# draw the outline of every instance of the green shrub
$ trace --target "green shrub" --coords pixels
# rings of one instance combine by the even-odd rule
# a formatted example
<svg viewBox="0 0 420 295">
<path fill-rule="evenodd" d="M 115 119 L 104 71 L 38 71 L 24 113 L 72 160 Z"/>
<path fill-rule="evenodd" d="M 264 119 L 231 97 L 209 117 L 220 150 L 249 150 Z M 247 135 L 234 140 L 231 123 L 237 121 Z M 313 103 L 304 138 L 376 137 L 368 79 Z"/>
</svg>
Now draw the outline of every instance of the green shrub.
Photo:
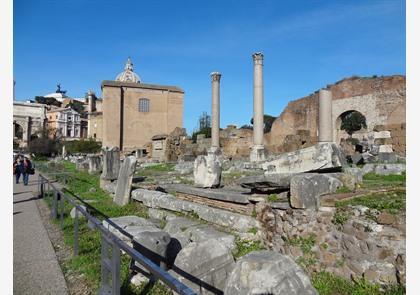
<svg viewBox="0 0 420 295">
<path fill-rule="evenodd" d="M 96 141 L 95 140 L 90 138 L 86 140 L 84 139 L 79 140 L 69 141 L 64 144 L 66 147 L 67 152 L 71 154 L 78 153 L 98 153 L 101 149 L 101 143 Z"/>
</svg>

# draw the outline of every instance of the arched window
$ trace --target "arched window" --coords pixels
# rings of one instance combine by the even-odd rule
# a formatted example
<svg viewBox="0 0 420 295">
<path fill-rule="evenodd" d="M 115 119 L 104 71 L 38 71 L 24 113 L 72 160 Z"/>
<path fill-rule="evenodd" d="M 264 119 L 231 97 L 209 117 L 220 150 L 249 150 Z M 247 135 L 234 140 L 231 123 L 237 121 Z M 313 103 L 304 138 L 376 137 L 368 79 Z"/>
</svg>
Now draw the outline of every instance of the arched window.
<svg viewBox="0 0 420 295">
<path fill-rule="evenodd" d="M 139 112 L 149 112 L 149 110 L 150 100 L 146 98 L 142 98 L 140 99 L 139 100 Z"/>
</svg>

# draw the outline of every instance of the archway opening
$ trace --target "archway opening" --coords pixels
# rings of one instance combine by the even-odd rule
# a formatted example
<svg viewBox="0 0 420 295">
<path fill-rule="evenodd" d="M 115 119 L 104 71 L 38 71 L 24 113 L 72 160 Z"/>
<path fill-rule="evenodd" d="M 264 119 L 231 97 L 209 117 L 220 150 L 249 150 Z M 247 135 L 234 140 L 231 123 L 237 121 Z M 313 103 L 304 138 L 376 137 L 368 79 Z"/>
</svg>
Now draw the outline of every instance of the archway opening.
<svg viewBox="0 0 420 295">
<path fill-rule="evenodd" d="M 24 131 L 22 126 L 17 123 L 14 123 L 14 138 L 20 140 L 24 139 L 23 138 L 23 131 Z"/>
</svg>

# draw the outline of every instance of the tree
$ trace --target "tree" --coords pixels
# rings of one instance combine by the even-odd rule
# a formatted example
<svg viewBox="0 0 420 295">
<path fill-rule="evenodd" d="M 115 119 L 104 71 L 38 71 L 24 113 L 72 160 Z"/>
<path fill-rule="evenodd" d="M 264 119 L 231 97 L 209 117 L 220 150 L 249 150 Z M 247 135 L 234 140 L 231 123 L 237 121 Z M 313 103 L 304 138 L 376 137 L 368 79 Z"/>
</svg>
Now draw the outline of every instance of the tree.
<svg viewBox="0 0 420 295">
<path fill-rule="evenodd" d="M 65 143 L 66 149 L 67 152 L 71 154 L 78 153 L 96 153 L 100 151 L 101 149 L 101 143 L 94 140 L 94 139 L 90 138 L 87 140 L 83 139 L 79 140 L 69 141 Z"/>
<path fill-rule="evenodd" d="M 29 152 L 34 154 L 37 156 L 50 156 L 53 154 L 58 154 L 59 150 L 60 150 L 61 146 L 59 139 L 54 136 L 53 137 L 49 137 L 50 131 L 49 129 L 45 129 L 42 131 L 38 132 L 36 138 L 35 136 L 31 137 L 31 139 L 28 145 L 28 148 Z"/>
<path fill-rule="evenodd" d="M 52 97 L 50 97 L 36 96 L 35 99 L 36 102 L 41 104 L 52 105 L 59 107 L 61 106 L 61 103 L 54 98 Z"/>
<path fill-rule="evenodd" d="M 342 120 L 340 128 L 341 130 L 345 130 L 350 136 L 355 132 L 362 129 L 363 128 L 367 128 L 366 122 L 366 118 L 359 112 L 355 111 L 351 111 L 346 113 L 342 115 Z"/>
<path fill-rule="evenodd" d="M 245 124 L 243 125 L 238 129 L 247 129 L 252 130 L 253 129 L 252 125 L 249 125 Z"/>
<path fill-rule="evenodd" d="M 70 102 L 65 106 L 66 108 L 69 107 L 71 108 L 80 114 L 84 114 L 84 104 L 82 102 L 75 100 L 73 100 Z"/>
<path fill-rule="evenodd" d="M 270 115 L 264 114 L 264 120 L 263 118 L 264 126 L 264 133 L 267 133 L 271 131 L 271 128 L 273 123 L 276 119 L 277 118 Z M 253 118 L 251 118 L 250 122 L 253 126 Z"/>
<path fill-rule="evenodd" d="M 196 142 L 197 135 L 200 134 L 204 134 L 205 136 L 205 138 L 207 138 L 211 137 L 211 117 L 205 112 L 203 112 L 198 121 L 198 129 L 197 129 L 193 132 L 192 137 L 193 142 Z"/>
</svg>

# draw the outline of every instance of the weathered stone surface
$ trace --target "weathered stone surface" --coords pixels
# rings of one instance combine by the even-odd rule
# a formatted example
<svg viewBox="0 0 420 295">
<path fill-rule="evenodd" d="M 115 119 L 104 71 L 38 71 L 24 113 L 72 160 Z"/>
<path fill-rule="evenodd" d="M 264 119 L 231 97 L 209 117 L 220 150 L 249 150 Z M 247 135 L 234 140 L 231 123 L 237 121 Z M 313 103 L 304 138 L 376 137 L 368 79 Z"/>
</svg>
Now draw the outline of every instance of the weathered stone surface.
<svg viewBox="0 0 420 295">
<path fill-rule="evenodd" d="M 328 173 L 327 176 L 330 177 L 336 178 L 338 180 L 346 187 L 351 190 L 354 190 L 357 182 L 356 181 L 356 177 L 351 174 L 345 173 Z M 340 184 L 339 186 L 341 186 Z"/>
<path fill-rule="evenodd" d="M 406 165 L 404 164 L 380 164 L 382 165 L 377 165 L 375 168 L 375 173 L 377 174 L 384 175 L 395 174 L 399 174 L 399 175 L 406 170 Z"/>
<path fill-rule="evenodd" d="M 113 181 L 103 180 L 101 178 L 102 182 L 102 186 L 101 184 L 102 189 L 108 192 L 108 193 L 115 194 L 116 189 L 117 185 L 117 181 Z"/>
<path fill-rule="evenodd" d="M 379 153 L 392 153 L 393 151 L 392 145 L 380 145 L 379 148 Z"/>
<path fill-rule="evenodd" d="M 125 216 L 110 218 L 108 219 L 115 223 L 124 230 L 133 236 L 135 236 L 142 232 L 147 231 L 161 231 L 154 223 L 146 219 L 134 215 L 132 216 Z M 122 233 L 117 229 L 105 220 L 103 220 L 102 224 L 121 239 L 127 243 L 131 243 L 131 239 Z"/>
<path fill-rule="evenodd" d="M 169 184 L 162 187 L 167 191 L 173 191 L 181 193 L 190 195 L 194 195 L 211 199 L 219 200 L 237 203 L 243 204 L 247 204 L 249 203 L 248 199 L 248 195 L 243 193 L 224 189 L 210 189 L 212 190 L 201 188 L 193 187 L 188 185 L 180 184 Z"/>
<path fill-rule="evenodd" d="M 183 217 L 169 217 L 165 226 L 163 230 L 169 233 L 171 237 L 176 239 L 179 243 L 181 246 L 181 248 L 184 247 L 191 242 L 190 238 L 191 234 L 187 230 L 192 227 L 200 225 L 202 223 Z"/>
<path fill-rule="evenodd" d="M 216 153 L 210 153 L 206 156 L 202 155 L 197 157 L 194 163 L 194 181 L 195 185 L 200 187 L 209 188 L 219 187 L 221 178 L 221 165 L 220 156 Z"/>
<path fill-rule="evenodd" d="M 337 188 L 343 185 L 343 183 L 337 179 L 333 177 L 323 174 L 307 173 L 309 174 L 296 175 L 292 177 L 290 185 L 290 203 L 293 208 L 307 209 L 312 208 L 318 208 L 320 204 L 320 195 L 336 192 Z"/>
<path fill-rule="evenodd" d="M 143 189 L 137 189 L 132 192 L 131 198 L 141 202 L 148 207 L 155 208 L 160 208 L 177 212 L 195 212 L 201 219 L 215 224 L 228 227 L 240 232 L 246 232 L 253 227 L 260 228 L 260 224 L 258 221 L 251 217 L 199 204 L 178 199 L 172 195 L 156 191 L 151 191 Z"/>
<path fill-rule="evenodd" d="M 167 270 L 167 254 L 168 246 L 171 240 L 171 238 L 169 234 L 163 231 L 147 231 L 147 230 L 137 234 L 133 238 L 133 245 L 134 249 L 138 251 L 142 254 L 148 258 L 157 265 L 158 265 L 165 270 Z M 140 264 L 136 262 L 135 264 L 139 267 L 146 271 L 146 269 Z"/>
<path fill-rule="evenodd" d="M 190 161 L 180 161 L 175 165 L 174 170 L 178 172 L 182 175 L 189 174 L 193 173 L 194 169 L 194 162 Z"/>
<path fill-rule="evenodd" d="M 225 287 L 225 283 L 228 276 L 232 270 L 235 264 L 233 257 L 229 249 L 222 244 L 218 240 L 210 239 L 199 243 L 193 242 L 188 245 L 181 250 L 176 258 L 173 269 L 171 273 L 182 282 L 194 290 L 198 294 L 222 294 Z"/>
<path fill-rule="evenodd" d="M 290 187 L 290 183 L 291 177 L 295 174 L 287 173 L 272 173 L 274 174 L 257 175 L 253 176 L 249 176 L 239 179 L 239 182 L 242 187 L 247 188 L 256 189 L 262 191 L 272 189 L 287 189 Z"/>
<path fill-rule="evenodd" d="M 109 148 L 107 147 L 103 147 L 102 149 L 103 161 L 103 167 L 102 171 L 101 178 L 107 180 L 114 180 L 118 178 L 120 167 L 120 152 L 118 148 L 118 147 Z"/>
<path fill-rule="evenodd" d="M 129 203 L 131 190 L 132 181 L 133 177 L 136 167 L 137 160 L 135 156 L 127 156 L 124 160 L 123 164 L 120 169 L 116 187 L 114 199 L 114 202 L 119 205 L 125 205 Z"/>
<path fill-rule="evenodd" d="M 390 131 L 380 131 L 378 132 L 374 132 L 374 139 L 390 138 L 391 138 L 391 134 Z"/>
<path fill-rule="evenodd" d="M 377 222 L 380 224 L 389 225 L 394 223 L 395 221 L 395 217 L 391 214 L 386 212 L 381 212 L 377 218 Z"/>
<path fill-rule="evenodd" d="M 79 170 L 88 170 L 89 168 L 89 163 L 87 159 L 81 159 L 76 161 L 76 169 Z"/>
<path fill-rule="evenodd" d="M 237 262 L 235 267 L 229 276 L 224 292 L 225 295 L 260 294 L 267 294 L 280 295 L 287 294 L 293 295 L 318 294 L 316 290 L 312 287 L 310 279 L 298 265 L 289 257 L 273 251 L 259 251 L 252 252 L 243 257 Z"/>
<path fill-rule="evenodd" d="M 235 238 L 233 235 L 229 234 L 219 231 L 212 227 L 207 225 L 200 225 L 202 226 L 197 226 L 189 228 L 186 232 L 190 234 L 190 238 L 192 242 L 198 243 L 203 242 L 207 240 L 213 239 L 217 241 L 221 244 L 227 247 L 230 251 L 234 251 L 236 247 Z"/>
<path fill-rule="evenodd" d="M 343 172 L 350 175 L 354 176 L 356 183 L 362 183 L 363 179 L 363 173 L 362 169 L 355 167 L 345 167 L 344 169 L 343 167 Z"/>
<path fill-rule="evenodd" d="M 92 174 L 102 171 L 101 158 L 99 155 L 88 155 L 87 159 L 88 159 L 89 168 L 88 172 L 91 174 Z"/>
<path fill-rule="evenodd" d="M 261 167 L 265 170 L 267 174 L 274 173 L 297 173 L 313 171 L 319 171 L 329 169 L 335 169 L 340 168 L 346 164 L 345 158 L 339 147 L 334 143 L 319 143 L 313 146 L 295 151 L 279 155 L 273 160 L 262 163 Z"/>
</svg>

